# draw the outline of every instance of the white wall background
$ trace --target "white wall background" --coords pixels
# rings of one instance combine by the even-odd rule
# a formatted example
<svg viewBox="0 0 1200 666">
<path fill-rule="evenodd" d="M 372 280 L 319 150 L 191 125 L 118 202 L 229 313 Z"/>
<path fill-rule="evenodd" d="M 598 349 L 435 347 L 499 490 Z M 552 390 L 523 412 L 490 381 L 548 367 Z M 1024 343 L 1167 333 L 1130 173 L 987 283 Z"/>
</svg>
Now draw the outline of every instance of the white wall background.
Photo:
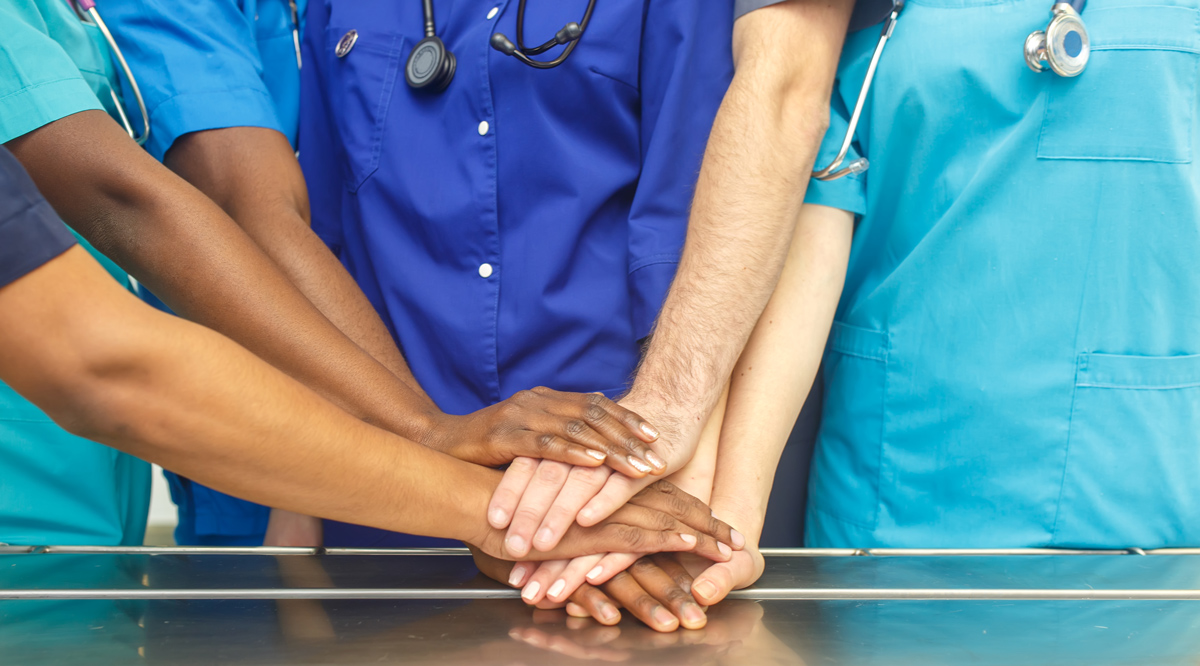
<svg viewBox="0 0 1200 666">
<path fill-rule="evenodd" d="M 169 489 L 161 468 L 157 465 L 153 465 L 152 479 L 152 491 L 148 523 L 149 529 L 173 530 L 177 522 L 176 508 L 170 498 Z"/>
</svg>

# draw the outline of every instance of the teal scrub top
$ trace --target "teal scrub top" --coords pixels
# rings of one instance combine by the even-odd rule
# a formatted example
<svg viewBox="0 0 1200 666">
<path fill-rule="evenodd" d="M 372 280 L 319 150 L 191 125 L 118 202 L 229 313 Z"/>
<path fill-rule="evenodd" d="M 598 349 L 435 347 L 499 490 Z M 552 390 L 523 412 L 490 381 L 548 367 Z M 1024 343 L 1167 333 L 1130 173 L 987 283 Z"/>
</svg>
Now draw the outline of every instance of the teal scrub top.
<svg viewBox="0 0 1200 666">
<path fill-rule="evenodd" d="M 1048 25 L 1051 3 L 1046 0 L 909 0 L 879 66 L 851 154 L 870 158 L 866 174 L 810 186 L 808 201 L 858 213 L 847 279 L 828 345 L 824 415 L 812 469 L 806 541 L 811 546 L 979 547 L 992 546 L 1148 547 L 1200 545 L 1200 174 L 1197 168 L 1197 83 L 1200 78 L 1200 8 L 1195 0 L 1090 0 L 1083 14 L 1091 39 L 1091 62 L 1079 78 L 1029 71 L 1020 55 L 1025 36 Z M 831 125 L 818 163 L 825 164 L 837 151 L 879 32 L 870 28 L 848 37 L 834 93 Z"/>
<path fill-rule="evenodd" d="M 103 445 L 71 435 L 54 424 L 44 413 L 4 384 L 0 388 L 0 542 L 13 544 L 136 545 L 143 542 L 150 495 L 149 464 Z M 111 91 L 112 69 L 102 37 L 94 27 L 83 25 L 62 0 L 0 0 L 0 144 L 66 116 L 89 109 L 113 109 Z M 80 239 L 83 244 L 123 286 L 130 287 L 126 274 Z"/>
</svg>

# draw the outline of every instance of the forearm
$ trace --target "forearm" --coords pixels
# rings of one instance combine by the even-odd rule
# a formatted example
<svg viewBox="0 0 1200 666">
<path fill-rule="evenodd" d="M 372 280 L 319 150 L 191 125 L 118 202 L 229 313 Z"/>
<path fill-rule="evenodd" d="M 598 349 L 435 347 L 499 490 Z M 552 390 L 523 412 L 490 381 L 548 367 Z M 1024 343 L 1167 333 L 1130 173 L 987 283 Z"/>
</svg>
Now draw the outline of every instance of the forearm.
<svg viewBox="0 0 1200 666">
<path fill-rule="evenodd" d="M 246 233 L 263 250 L 293 284 L 339 330 L 408 385 L 424 407 L 432 408 L 380 317 L 349 274 L 312 230 L 305 180 L 286 137 L 273 130 L 255 127 L 233 127 L 191 133 L 179 138 L 167 153 L 163 163 L 218 204 Z"/>
<path fill-rule="evenodd" d="M 101 270 L 78 247 L 54 262 L 57 275 L 45 267 L 0 292 L 0 377 L 70 430 L 155 462 L 226 493 L 289 510 L 388 529 L 478 542 L 486 531 L 485 508 L 501 475 L 493 471 L 458 461 L 349 417 L 325 400 L 221 336 L 196 325 L 153 311 L 106 280 Z"/>
<path fill-rule="evenodd" d="M 356 416 L 411 438 L 418 438 L 431 427 L 432 413 L 405 408 L 400 397 L 413 391 L 353 343 L 316 310 L 245 233 L 209 199 L 157 163 L 125 138 L 113 122 L 98 112 L 87 112 L 64 118 L 8 144 L 64 220 L 186 318 L 224 334 Z"/>
<path fill-rule="evenodd" d="M 630 396 L 631 401 L 675 416 L 684 437 L 698 435 L 778 279 L 821 138 L 828 123 L 828 103 L 838 57 L 850 8 L 839 2 L 831 6 L 805 0 L 755 11 L 738 21 L 735 31 L 736 74 L 717 115 L 700 172 L 682 258 Z"/>
<path fill-rule="evenodd" d="M 711 505 L 718 515 L 734 524 L 753 544 L 758 542 L 777 465 L 784 446 L 816 376 L 844 281 L 853 229 L 853 215 L 844 211 L 813 205 L 803 207 L 781 278 L 735 367 L 722 430 Z"/>
</svg>

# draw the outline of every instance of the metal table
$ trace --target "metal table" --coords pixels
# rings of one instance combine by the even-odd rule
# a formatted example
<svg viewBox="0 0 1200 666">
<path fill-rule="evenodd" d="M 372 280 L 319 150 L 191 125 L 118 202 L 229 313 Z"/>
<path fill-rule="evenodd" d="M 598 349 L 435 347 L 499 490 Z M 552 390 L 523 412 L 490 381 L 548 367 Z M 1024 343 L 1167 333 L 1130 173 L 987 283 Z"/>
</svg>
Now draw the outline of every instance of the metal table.
<svg viewBox="0 0 1200 666">
<path fill-rule="evenodd" d="M 993 551 L 805 550 L 767 551 L 767 571 L 758 584 L 712 609 L 705 630 L 658 634 L 628 618 L 615 628 L 567 618 L 559 611 L 532 611 L 516 600 L 517 592 L 479 576 L 465 550 L 381 551 L 262 549 L 0 547 L 0 664 L 472 664 L 648 663 L 668 664 L 1198 664 L 1200 656 L 1200 551 Z"/>
</svg>

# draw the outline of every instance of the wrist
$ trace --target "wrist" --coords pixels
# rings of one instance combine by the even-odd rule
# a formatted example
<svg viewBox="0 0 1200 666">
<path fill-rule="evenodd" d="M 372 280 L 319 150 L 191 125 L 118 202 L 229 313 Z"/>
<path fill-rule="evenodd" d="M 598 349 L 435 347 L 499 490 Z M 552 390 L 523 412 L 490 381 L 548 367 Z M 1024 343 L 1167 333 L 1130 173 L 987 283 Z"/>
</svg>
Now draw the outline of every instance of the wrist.
<svg viewBox="0 0 1200 666">
<path fill-rule="evenodd" d="M 736 499 L 713 496 L 710 506 L 716 517 L 729 524 L 745 536 L 748 545 L 756 548 L 760 540 L 765 520 L 765 507 L 758 508 Z"/>
</svg>

